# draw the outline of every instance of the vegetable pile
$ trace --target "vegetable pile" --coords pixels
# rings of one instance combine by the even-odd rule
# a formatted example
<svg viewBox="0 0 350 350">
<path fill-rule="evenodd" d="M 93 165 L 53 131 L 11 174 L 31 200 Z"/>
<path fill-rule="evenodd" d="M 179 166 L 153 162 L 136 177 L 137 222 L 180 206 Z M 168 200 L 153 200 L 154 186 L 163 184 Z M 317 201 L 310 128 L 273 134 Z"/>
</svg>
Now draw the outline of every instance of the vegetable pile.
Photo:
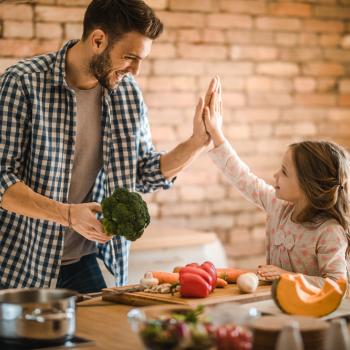
<svg viewBox="0 0 350 350">
<path fill-rule="evenodd" d="M 139 194 L 135 192 L 131 192 L 126 189 L 117 188 L 111 196 L 103 199 L 101 204 L 102 206 L 103 217 L 102 222 L 105 232 L 109 235 L 121 235 L 130 241 L 134 241 L 142 236 L 145 228 L 150 224 L 150 217 L 146 203 Z"/>
<path fill-rule="evenodd" d="M 198 306 L 196 309 L 177 312 L 163 318 L 147 320 L 140 332 L 141 337 L 148 349 L 155 350 L 169 350 L 173 349 L 200 350 L 212 349 L 225 350 L 248 350 L 252 349 L 252 340 L 251 333 L 245 328 L 232 324 L 226 325 L 214 326 L 203 314 L 203 306 Z"/>
</svg>

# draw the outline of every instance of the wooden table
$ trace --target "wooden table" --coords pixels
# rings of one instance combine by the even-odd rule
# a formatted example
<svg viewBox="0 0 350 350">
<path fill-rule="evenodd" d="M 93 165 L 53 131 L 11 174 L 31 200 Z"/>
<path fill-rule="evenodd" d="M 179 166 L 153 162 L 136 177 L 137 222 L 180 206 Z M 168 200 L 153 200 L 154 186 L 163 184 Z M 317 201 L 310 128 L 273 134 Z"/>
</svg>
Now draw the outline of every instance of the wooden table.
<svg viewBox="0 0 350 350">
<path fill-rule="evenodd" d="M 80 349 L 88 349 L 109 350 L 113 349 L 120 350 L 144 350 L 143 346 L 136 333 L 132 332 L 127 319 L 127 312 L 135 307 L 101 300 L 101 298 L 97 298 L 77 304 L 77 335 L 95 341 L 96 345 Z M 270 286 L 258 286 L 258 292 L 265 294 Z M 237 295 L 237 299 L 242 299 L 242 297 L 248 297 L 252 298 L 252 294 Z M 244 303 L 244 299 L 238 301 Z"/>
<path fill-rule="evenodd" d="M 142 344 L 135 333 L 132 332 L 127 320 L 127 313 L 133 307 L 129 306 L 116 304 L 102 301 L 100 298 L 79 304 L 77 308 L 77 331 L 76 335 L 82 337 L 95 341 L 95 346 L 83 347 L 79 347 L 79 349 L 118 350 L 144 350 Z"/>
</svg>

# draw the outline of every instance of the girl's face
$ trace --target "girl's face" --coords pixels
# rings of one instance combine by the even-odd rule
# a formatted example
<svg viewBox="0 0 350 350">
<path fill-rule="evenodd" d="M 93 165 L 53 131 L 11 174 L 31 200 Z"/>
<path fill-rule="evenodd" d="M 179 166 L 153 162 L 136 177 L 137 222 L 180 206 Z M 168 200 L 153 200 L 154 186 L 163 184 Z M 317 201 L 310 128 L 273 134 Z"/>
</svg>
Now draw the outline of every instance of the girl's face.
<svg viewBox="0 0 350 350">
<path fill-rule="evenodd" d="M 303 202 L 305 197 L 300 187 L 297 176 L 295 167 L 292 156 L 292 150 L 289 148 L 286 152 L 283 158 L 281 167 L 274 175 L 275 183 L 276 197 L 283 200 L 291 202 L 295 204 Z"/>
</svg>

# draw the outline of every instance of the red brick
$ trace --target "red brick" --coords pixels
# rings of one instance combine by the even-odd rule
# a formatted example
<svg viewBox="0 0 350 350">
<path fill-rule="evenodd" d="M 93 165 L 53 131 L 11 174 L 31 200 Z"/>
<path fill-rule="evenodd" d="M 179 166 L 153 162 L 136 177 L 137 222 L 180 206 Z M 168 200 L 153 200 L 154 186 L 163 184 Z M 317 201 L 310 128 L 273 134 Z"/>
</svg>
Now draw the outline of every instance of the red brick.
<svg viewBox="0 0 350 350">
<path fill-rule="evenodd" d="M 325 49 L 324 52 L 324 57 L 329 60 L 340 62 L 343 62 L 344 64 L 348 64 L 350 60 L 350 50 L 332 49 Z"/>
<path fill-rule="evenodd" d="M 189 11 L 202 12 L 210 12 L 216 9 L 215 3 L 211 0 L 190 0 L 192 1 L 184 0 L 170 0 L 169 5 L 170 10 L 175 11 L 186 11 L 191 12 Z"/>
<path fill-rule="evenodd" d="M 228 0 L 219 0 L 219 5 L 221 10 L 234 13 L 243 13 L 256 15 L 257 14 L 263 14 L 265 13 L 267 8 L 266 5 L 265 1 L 243 0 L 234 0 L 236 1 Z"/>
<path fill-rule="evenodd" d="M 347 35 L 343 37 L 341 41 L 341 45 L 343 47 L 341 48 L 348 49 L 350 48 L 350 35 Z"/>
<path fill-rule="evenodd" d="M 164 126 L 166 125 L 161 126 L 155 125 L 157 126 L 152 126 L 152 137 L 155 142 L 168 141 L 172 141 L 176 140 L 176 135 L 175 130 L 173 127 L 169 126 Z"/>
<path fill-rule="evenodd" d="M 340 123 L 347 122 L 349 121 L 350 109 L 348 108 L 338 108 L 336 109 L 330 109 L 328 113 L 328 118 L 332 123 L 335 122 L 335 124 L 339 125 Z"/>
<path fill-rule="evenodd" d="M 229 76 L 226 75 L 221 77 L 221 83 L 223 91 L 240 91 L 244 90 L 245 84 L 245 80 L 243 77 Z M 210 76 L 203 76 L 199 77 L 199 85 L 202 90 L 206 89 L 212 77 L 212 75 Z"/>
<path fill-rule="evenodd" d="M 62 25 L 61 25 L 57 23 L 42 23 L 38 22 L 40 23 L 35 23 L 35 29 L 36 37 L 39 38 L 61 38 L 63 32 Z"/>
<path fill-rule="evenodd" d="M 258 63 L 256 69 L 258 74 L 265 74 L 275 76 L 294 76 L 298 74 L 299 73 L 299 69 L 297 64 L 285 62 L 273 62 L 269 63 Z"/>
<path fill-rule="evenodd" d="M 210 75 L 217 75 L 215 74 L 223 75 L 246 76 L 251 75 L 253 71 L 253 64 L 248 62 L 247 63 L 239 62 L 235 63 L 229 62 L 217 62 L 211 63 L 207 62 L 205 65 L 205 72 Z"/>
<path fill-rule="evenodd" d="M 35 16 L 37 21 L 48 22 L 81 22 L 86 9 L 83 8 L 65 7 L 51 6 L 35 6 Z"/>
<path fill-rule="evenodd" d="M 339 91 L 342 93 L 350 93 L 350 79 L 344 79 L 339 82 Z"/>
<path fill-rule="evenodd" d="M 273 45 L 275 42 L 274 36 L 273 32 L 268 32 L 264 31 L 262 32 L 249 30 L 251 31 L 248 31 L 228 30 L 226 33 L 227 37 L 227 41 L 235 45 L 242 44 L 246 44 L 269 45 Z"/>
<path fill-rule="evenodd" d="M 197 60 L 156 60 L 153 68 L 156 75 L 178 75 L 176 74 L 194 76 L 200 75 L 204 73 L 205 63 Z"/>
<path fill-rule="evenodd" d="M 203 31 L 203 42 L 207 43 L 211 43 L 224 44 L 226 41 L 226 39 L 224 31 L 211 29 L 208 29 Z"/>
<path fill-rule="evenodd" d="M 195 45 L 179 43 L 177 50 L 178 55 L 180 58 L 199 59 L 203 60 L 207 59 L 216 60 L 225 60 L 228 56 L 227 47 L 220 45 Z"/>
<path fill-rule="evenodd" d="M 25 21 L 32 20 L 33 18 L 33 11 L 32 6 L 28 5 L 20 4 L 8 4 L 2 3 L 4 4 L 0 4 L 0 19 L 7 20 Z"/>
<path fill-rule="evenodd" d="M 251 91 L 271 91 L 272 89 L 272 79 L 268 77 L 258 76 L 253 76 L 248 78 L 246 82 L 246 89 L 248 92 Z"/>
<path fill-rule="evenodd" d="M 327 93 L 321 94 L 322 93 L 318 94 L 296 94 L 295 97 L 295 102 L 297 105 L 310 106 L 335 106 L 337 101 L 337 96 L 334 94 L 325 94 Z"/>
<path fill-rule="evenodd" d="M 320 48 L 316 47 L 312 48 L 302 47 L 300 48 L 293 48 L 295 49 L 287 48 L 282 48 L 280 51 L 280 57 L 281 59 L 286 61 L 303 62 L 319 60 L 320 57 L 322 57 L 322 51 Z"/>
<path fill-rule="evenodd" d="M 293 47 L 297 44 L 298 40 L 298 34 L 294 33 L 276 33 L 276 42 L 278 45 L 285 46 L 293 46 Z"/>
<path fill-rule="evenodd" d="M 173 203 L 178 201 L 179 199 L 178 188 L 174 187 L 166 191 L 158 191 L 154 193 L 154 200 L 158 203 Z"/>
<path fill-rule="evenodd" d="M 168 12 L 161 11 L 157 13 L 157 14 L 166 27 L 185 28 L 204 28 L 204 20 L 205 18 L 203 14 L 193 13 Z"/>
<path fill-rule="evenodd" d="M 168 2 L 167 0 L 145 0 L 145 1 L 152 9 L 157 10 L 163 10 L 167 8 Z"/>
<path fill-rule="evenodd" d="M 268 10 L 270 15 L 276 16 L 305 17 L 309 17 L 311 14 L 311 5 L 291 2 L 284 2 L 286 3 L 269 4 Z"/>
<path fill-rule="evenodd" d="M 151 125 L 168 125 L 177 126 L 184 123 L 185 118 L 185 114 L 184 109 L 175 109 L 171 107 L 167 107 L 163 108 L 153 108 L 149 114 L 150 119 L 151 121 Z M 191 119 L 193 116 L 194 107 L 191 108 L 191 113 L 188 117 L 187 119 Z M 156 90 L 152 90 L 150 91 L 154 91 Z"/>
<path fill-rule="evenodd" d="M 234 108 L 239 107 L 241 107 L 245 105 L 245 98 L 244 94 L 240 93 L 228 92 L 223 92 L 223 101 L 225 108 L 234 107 Z"/>
<path fill-rule="evenodd" d="M 239 120 L 243 120 L 251 122 L 266 122 L 268 123 L 273 122 L 279 119 L 280 114 L 278 109 L 270 108 L 247 108 L 243 109 L 239 109 L 235 110 L 235 117 Z"/>
<path fill-rule="evenodd" d="M 33 37 L 33 23 L 30 21 L 23 21 L 19 22 L 15 21 L 5 21 L 3 24 L 3 37 L 6 38 L 29 38 Z"/>
<path fill-rule="evenodd" d="M 174 107 L 179 108 L 183 107 L 194 106 L 196 101 L 192 93 L 184 92 L 159 92 L 155 93 L 149 92 L 145 94 L 145 99 L 150 108 L 155 107 Z"/>
<path fill-rule="evenodd" d="M 81 6 L 86 7 L 90 4 L 91 0 L 56 0 L 56 4 L 58 5 L 69 6 Z"/>
<path fill-rule="evenodd" d="M 296 77 L 294 80 L 294 87 L 296 92 L 311 92 L 315 91 L 316 85 L 316 81 L 314 78 L 302 77 Z"/>
<path fill-rule="evenodd" d="M 315 63 L 308 63 L 303 66 L 302 70 L 304 75 L 318 76 L 316 77 L 323 76 L 321 77 L 334 76 L 342 76 L 345 72 L 344 66 L 336 63 L 329 63 L 317 62 Z"/>
<path fill-rule="evenodd" d="M 193 185 L 189 186 L 182 186 L 180 189 L 180 198 L 185 201 L 199 201 L 204 200 L 206 196 L 205 191 L 205 187 L 201 186 L 196 186 Z"/>
<path fill-rule="evenodd" d="M 339 106 L 344 107 L 350 107 L 350 94 L 341 94 L 343 95 L 339 95 Z M 350 132 L 349 133 L 350 135 Z"/>
<path fill-rule="evenodd" d="M 272 81 L 272 91 L 283 92 L 291 92 L 293 89 L 293 85 L 290 79 L 288 78 L 273 78 Z"/>
<path fill-rule="evenodd" d="M 81 38 L 83 32 L 83 28 L 82 24 L 78 23 L 66 23 L 65 25 L 64 23 L 65 33 L 65 39 L 77 39 Z"/>
<path fill-rule="evenodd" d="M 196 82 L 194 77 L 184 76 L 174 76 L 176 77 L 168 76 L 163 76 L 159 77 L 155 76 L 151 76 L 148 78 L 147 89 L 149 91 L 196 91 L 197 89 Z"/>
<path fill-rule="evenodd" d="M 175 58 L 176 56 L 176 51 L 175 46 L 171 43 L 159 43 L 157 42 L 153 44 L 151 52 L 149 56 L 150 59 L 157 58 L 157 59 L 161 59 L 165 58 L 166 59 L 171 58 Z"/>
<path fill-rule="evenodd" d="M 2 74 L 5 70 L 6 69 L 11 66 L 17 63 L 18 60 L 15 58 L 0 58 L 0 74 Z"/>
<path fill-rule="evenodd" d="M 312 33 L 300 33 L 299 35 L 299 39 L 298 41 L 299 45 L 304 46 L 317 46 L 319 42 L 319 39 L 318 34 Z"/>
<path fill-rule="evenodd" d="M 181 29 L 177 31 L 177 40 L 180 42 L 193 42 L 191 43 L 201 42 L 201 34 L 199 30 L 197 29 Z"/>
<path fill-rule="evenodd" d="M 20 57 L 18 58 L 26 57 L 30 57 L 39 54 L 55 51 L 61 46 L 61 42 L 58 40 L 38 40 L 34 39 L 30 40 L 20 39 L 0 39 L 0 51 L 3 57 Z"/>
<path fill-rule="evenodd" d="M 248 139 L 251 137 L 250 128 L 246 123 L 244 124 L 235 123 L 234 125 L 229 126 L 225 128 L 225 133 L 228 139 L 240 140 L 244 139 Z"/>
<path fill-rule="evenodd" d="M 322 34 L 320 37 L 320 45 L 323 46 L 337 46 L 340 44 L 341 40 L 341 36 L 336 34 Z"/>
<path fill-rule="evenodd" d="M 350 9 L 349 7 L 335 6 L 315 6 L 313 10 L 316 17 L 328 18 L 349 19 L 350 19 Z"/>
<path fill-rule="evenodd" d="M 281 107 L 290 106 L 293 102 L 293 100 L 290 94 L 286 93 L 279 93 L 277 92 L 272 94 L 270 93 L 263 93 L 259 92 L 261 93 L 250 93 L 248 96 L 248 102 L 249 106 L 262 106 L 266 107 L 271 106 Z"/>
<path fill-rule="evenodd" d="M 303 29 L 304 31 L 317 32 L 326 32 L 336 33 L 343 32 L 344 30 L 344 23 L 340 21 L 325 20 L 309 19 L 304 21 L 303 25 Z"/>
<path fill-rule="evenodd" d="M 326 116 L 327 109 L 323 108 L 315 107 L 311 107 L 305 106 L 307 107 L 298 107 L 289 109 L 282 112 L 282 118 L 280 118 L 284 121 L 287 121 L 291 123 L 298 121 L 310 120 L 317 121 L 324 119 Z"/>
<path fill-rule="evenodd" d="M 272 135 L 272 131 L 273 129 L 272 125 L 264 123 L 261 123 L 257 124 L 253 124 L 251 127 L 251 132 L 252 138 L 264 138 L 269 137 Z M 264 159 L 261 165 L 267 167 L 271 169 L 271 165 Z M 249 160 L 248 164 L 253 164 L 256 166 L 260 165 L 256 163 L 256 160 L 254 163 L 250 161 Z"/>
<path fill-rule="evenodd" d="M 322 79 L 318 79 L 317 90 L 321 92 L 326 92 L 335 91 L 337 84 L 337 79 L 333 78 L 320 78 Z"/>
<path fill-rule="evenodd" d="M 242 15 L 220 14 L 211 14 L 213 15 L 208 15 L 206 25 L 212 28 L 229 29 L 235 28 L 240 29 L 248 29 L 252 28 L 253 22 L 252 18 L 250 16 Z"/>
<path fill-rule="evenodd" d="M 236 45 L 231 47 L 230 54 L 230 58 L 233 60 L 247 60 L 260 61 L 264 61 L 269 60 L 267 61 L 276 60 L 278 53 L 278 49 L 274 47 L 258 46 L 238 46 Z"/>
<path fill-rule="evenodd" d="M 300 20 L 299 19 L 291 18 L 285 18 L 263 17 L 258 17 L 255 21 L 255 26 L 257 29 L 268 30 L 292 31 L 298 31 L 302 29 L 302 24 Z"/>
</svg>

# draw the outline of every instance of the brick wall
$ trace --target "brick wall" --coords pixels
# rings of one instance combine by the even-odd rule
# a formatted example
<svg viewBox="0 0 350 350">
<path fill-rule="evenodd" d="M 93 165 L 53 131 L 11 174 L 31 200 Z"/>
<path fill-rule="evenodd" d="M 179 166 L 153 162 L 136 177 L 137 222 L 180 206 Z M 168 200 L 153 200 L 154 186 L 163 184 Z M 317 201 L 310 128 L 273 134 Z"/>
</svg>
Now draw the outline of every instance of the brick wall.
<svg viewBox="0 0 350 350">
<path fill-rule="evenodd" d="M 308 138 L 326 137 L 350 147 L 350 0 L 269 1 L 257 0 L 147 0 L 165 23 L 166 31 L 159 41 L 155 43 L 150 57 L 144 62 L 139 80 L 149 107 L 151 126 L 155 143 L 159 149 L 167 150 L 190 135 L 195 102 L 213 75 L 218 74 L 222 77 L 225 110 L 224 127 L 228 137 L 241 156 L 258 175 L 271 182 L 273 172 L 277 169 L 286 146 L 293 141 Z M 216 231 L 224 243 L 230 259 L 240 265 L 253 265 L 263 256 L 265 214 L 245 201 L 214 167 L 206 155 L 202 155 L 178 178 L 176 186 L 171 191 L 161 191 L 147 196 L 154 221 L 166 221 L 169 225 Z M 65 40 L 80 37 L 82 16 L 88 0 L 38 0 L 23 2 L 15 7 L 10 0 L 0 3 L 0 72 L 20 58 L 58 49 Z"/>
</svg>

